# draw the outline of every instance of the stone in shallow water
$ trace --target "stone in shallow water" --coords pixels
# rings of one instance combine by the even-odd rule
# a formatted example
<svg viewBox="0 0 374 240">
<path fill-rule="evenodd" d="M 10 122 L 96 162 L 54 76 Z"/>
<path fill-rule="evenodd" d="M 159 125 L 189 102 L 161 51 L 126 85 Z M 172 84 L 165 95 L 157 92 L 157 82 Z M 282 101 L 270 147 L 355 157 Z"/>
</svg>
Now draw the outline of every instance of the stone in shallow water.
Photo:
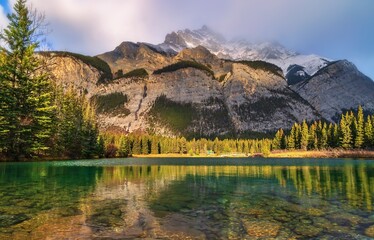
<svg viewBox="0 0 374 240">
<path fill-rule="evenodd" d="M 319 235 L 322 231 L 322 229 L 311 225 L 300 225 L 295 227 L 294 232 L 300 235 L 307 237 L 315 237 Z"/>
<path fill-rule="evenodd" d="M 307 211 L 309 215 L 314 216 L 321 216 L 326 214 L 321 210 L 317 208 L 308 208 Z"/>
<path fill-rule="evenodd" d="M 356 225 L 361 221 L 361 217 L 359 216 L 348 213 L 336 213 L 326 216 L 327 219 L 333 223 L 335 223 L 341 226 L 352 226 Z"/>
<path fill-rule="evenodd" d="M 365 230 L 365 235 L 366 235 L 370 237 L 374 238 L 374 225 L 373 225 L 369 227 Z"/>
<path fill-rule="evenodd" d="M 250 237 L 254 237 L 258 238 L 265 237 L 276 237 L 281 227 L 279 223 L 272 222 L 268 221 L 255 221 L 242 219 L 242 224 L 245 230 Z"/>
</svg>

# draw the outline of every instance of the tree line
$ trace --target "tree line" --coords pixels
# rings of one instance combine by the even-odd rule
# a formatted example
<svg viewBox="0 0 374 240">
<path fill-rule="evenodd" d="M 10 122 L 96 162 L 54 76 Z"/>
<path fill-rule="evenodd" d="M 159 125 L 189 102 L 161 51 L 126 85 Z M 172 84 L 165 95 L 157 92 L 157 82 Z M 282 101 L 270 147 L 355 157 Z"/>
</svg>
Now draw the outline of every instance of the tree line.
<svg viewBox="0 0 374 240">
<path fill-rule="evenodd" d="M 183 137 L 168 137 L 155 135 L 137 134 L 132 133 L 127 135 L 119 133 L 103 133 L 100 137 L 104 143 L 104 157 L 127 157 L 133 155 L 164 154 L 187 154 L 192 156 L 195 155 L 210 155 L 208 154 L 222 155 L 235 153 L 240 154 L 252 154 L 261 153 L 265 155 L 270 153 L 272 145 L 272 140 L 268 139 L 255 140 L 245 139 L 225 139 L 221 140 L 217 138 L 213 140 L 204 138 L 188 140 Z"/>
<path fill-rule="evenodd" d="M 297 149 L 306 150 L 322 150 L 335 148 L 350 149 L 370 149 L 374 148 L 374 130 L 373 126 L 374 122 L 374 115 L 368 115 L 364 117 L 363 108 L 359 106 L 356 114 L 352 111 L 348 111 L 340 116 L 338 123 L 330 123 L 321 121 L 315 121 L 308 124 L 305 120 L 301 123 L 295 123 L 287 134 L 283 129 L 279 129 L 275 135 L 272 145 L 272 149 L 282 149 L 293 150 Z"/>
</svg>

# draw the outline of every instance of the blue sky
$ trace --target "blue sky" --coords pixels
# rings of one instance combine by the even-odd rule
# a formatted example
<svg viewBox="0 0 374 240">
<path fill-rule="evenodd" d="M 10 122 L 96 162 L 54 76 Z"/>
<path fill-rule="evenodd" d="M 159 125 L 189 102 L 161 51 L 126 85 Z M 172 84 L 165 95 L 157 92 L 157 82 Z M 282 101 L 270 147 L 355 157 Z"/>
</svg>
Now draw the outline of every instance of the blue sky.
<svg viewBox="0 0 374 240">
<path fill-rule="evenodd" d="M 53 50 L 65 50 L 94 55 L 113 49 L 123 41 L 148 42 L 157 44 L 163 41 L 166 34 L 172 31 L 187 28 L 196 29 L 205 24 L 228 38 L 244 38 L 252 42 L 267 41 L 276 41 L 293 50 L 306 54 L 315 54 L 332 59 L 347 59 L 357 65 L 362 72 L 374 79 L 374 19 L 373 15 L 374 5 L 374 0 L 225 0 L 192 0 L 186 1 L 166 0 L 28 0 L 31 5 L 45 14 L 51 31 L 47 38 Z M 8 1 L 12 4 L 15 0 L 0 0 L 1 7 L 7 11 Z M 0 14 L 0 26 L 5 24 L 4 10 Z"/>
</svg>

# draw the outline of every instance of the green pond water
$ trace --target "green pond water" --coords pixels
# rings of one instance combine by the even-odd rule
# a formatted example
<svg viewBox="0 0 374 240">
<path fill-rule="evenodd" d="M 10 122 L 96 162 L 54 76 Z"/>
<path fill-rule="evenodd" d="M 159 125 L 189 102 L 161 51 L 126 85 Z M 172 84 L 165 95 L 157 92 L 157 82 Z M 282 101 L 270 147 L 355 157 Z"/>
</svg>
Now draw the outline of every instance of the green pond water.
<svg viewBox="0 0 374 240">
<path fill-rule="evenodd" d="M 135 239 L 139 238 L 158 239 L 372 239 L 374 235 L 374 160 L 308 159 L 199 159 L 167 158 L 165 159 L 116 159 L 23 163 L 0 163 L 0 239 Z"/>
</svg>

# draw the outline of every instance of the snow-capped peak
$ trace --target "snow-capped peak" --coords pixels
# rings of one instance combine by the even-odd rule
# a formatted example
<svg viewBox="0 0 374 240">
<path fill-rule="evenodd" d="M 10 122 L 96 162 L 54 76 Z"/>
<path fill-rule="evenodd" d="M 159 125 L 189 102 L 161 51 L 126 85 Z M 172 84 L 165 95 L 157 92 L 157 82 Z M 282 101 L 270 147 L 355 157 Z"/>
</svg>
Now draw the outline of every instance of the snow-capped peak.
<svg viewBox="0 0 374 240">
<path fill-rule="evenodd" d="M 195 30 L 186 29 L 171 33 L 166 36 L 164 43 L 159 45 L 164 51 L 168 51 L 172 50 L 178 52 L 186 48 L 193 48 L 200 45 L 205 47 L 211 52 L 219 56 L 217 57 L 238 60 L 260 60 L 269 62 L 281 67 L 285 75 L 287 74 L 289 66 L 296 65 L 302 66 L 308 75 L 312 75 L 320 69 L 328 64 L 329 60 L 316 55 L 303 55 L 287 49 L 279 43 L 275 42 L 251 43 L 246 40 L 234 40 L 228 41 L 220 34 L 215 32 L 205 25 L 202 28 Z"/>
</svg>

